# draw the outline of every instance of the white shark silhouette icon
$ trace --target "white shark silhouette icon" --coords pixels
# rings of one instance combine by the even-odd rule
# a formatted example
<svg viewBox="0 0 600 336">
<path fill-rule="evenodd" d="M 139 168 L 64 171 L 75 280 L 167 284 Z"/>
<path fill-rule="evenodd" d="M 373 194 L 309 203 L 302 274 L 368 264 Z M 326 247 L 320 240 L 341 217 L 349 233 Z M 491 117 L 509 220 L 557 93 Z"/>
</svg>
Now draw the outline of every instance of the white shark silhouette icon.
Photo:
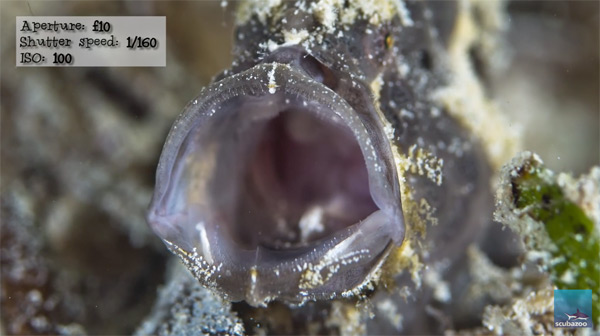
<svg viewBox="0 0 600 336">
<path fill-rule="evenodd" d="M 565 313 L 566 316 L 567 314 L 569 322 L 571 319 L 578 320 L 586 320 L 590 317 L 584 313 L 580 312 L 578 308 L 577 311 L 577 312 L 573 314 L 569 314 Z"/>
</svg>

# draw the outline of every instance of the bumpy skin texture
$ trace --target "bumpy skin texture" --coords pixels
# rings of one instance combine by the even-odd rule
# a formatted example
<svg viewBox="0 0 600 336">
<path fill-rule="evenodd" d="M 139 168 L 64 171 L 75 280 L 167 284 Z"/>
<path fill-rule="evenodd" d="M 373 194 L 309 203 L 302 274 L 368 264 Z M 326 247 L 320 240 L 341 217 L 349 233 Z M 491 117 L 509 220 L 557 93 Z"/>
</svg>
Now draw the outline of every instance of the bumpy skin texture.
<svg viewBox="0 0 600 336">
<path fill-rule="evenodd" d="M 240 320 L 231 311 L 230 303 L 224 302 L 222 298 L 216 296 L 207 289 L 203 287 L 179 264 L 171 264 L 167 273 L 168 277 L 167 285 L 161 290 L 152 312 L 140 325 L 133 335 L 239 335 L 244 335 L 244 329 Z"/>
<path fill-rule="evenodd" d="M 182 260 L 201 282 L 232 301 L 244 300 L 257 307 L 273 300 L 303 304 L 308 299 L 331 299 L 358 293 L 370 281 L 390 251 L 408 241 L 404 231 L 421 231 L 435 217 L 437 225 L 426 227 L 427 239 L 418 246 L 423 263 L 427 265 L 443 264 L 442 277 L 452 284 L 450 292 L 460 298 L 468 281 L 461 270 L 466 246 L 479 239 L 490 218 L 492 204 L 489 190 L 490 166 L 477 138 L 448 112 L 432 101 L 431 93 L 448 82 L 445 48 L 449 45 L 456 11 L 453 3 L 375 2 L 375 10 L 357 2 L 329 3 L 321 1 L 284 2 L 261 8 L 250 3 L 241 5 L 236 33 L 235 60 L 231 69 L 224 72 L 189 105 L 174 126 L 165 145 L 157 173 L 157 187 L 148 217 L 153 229 Z M 226 166 L 245 166 L 244 159 L 238 159 L 251 148 L 231 143 L 223 129 L 240 129 L 255 120 L 245 121 L 248 115 L 260 115 L 262 109 L 271 117 L 282 111 L 266 108 L 273 105 L 298 107 L 303 104 L 322 118 L 336 113 L 351 130 L 361 148 L 367 165 L 371 195 L 381 212 L 370 220 L 332 232 L 329 236 L 274 252 L 255 242 L 250 242 L 250 249 L 239 248 L 234 241 L 235 233 L 223 229 L 227 222 L 218 216 L 237 211 L 228 202 L 237 198 L 234 185 L 240 184 L 240 168 L 222 168 Z M 424 288 L 417 296 L 416 309 L 399 308 L 406 320 L 414 321 L 404 332 L 438 332 L 436 317 L 423 311 L 432 301 L 432 289 Z M 464 318 L 447 307 L 437 307 L 443 314 L 456 315 L 456 322 Z M 200 189 L 198 198 L 208 197 L 212 200 L 193 203 L 194 186 Z M 195 176 L 189 162 L 207 162 Z M 398 287 L 407 285 L 404 276 L 395 279 Z M 215 155 L 206 154 L 212 145 L 218 148 Z M 228 136 L 246 138 L 245 132 Z M 212 175 L 208 182 L 198 175 Z"/>
</svg>

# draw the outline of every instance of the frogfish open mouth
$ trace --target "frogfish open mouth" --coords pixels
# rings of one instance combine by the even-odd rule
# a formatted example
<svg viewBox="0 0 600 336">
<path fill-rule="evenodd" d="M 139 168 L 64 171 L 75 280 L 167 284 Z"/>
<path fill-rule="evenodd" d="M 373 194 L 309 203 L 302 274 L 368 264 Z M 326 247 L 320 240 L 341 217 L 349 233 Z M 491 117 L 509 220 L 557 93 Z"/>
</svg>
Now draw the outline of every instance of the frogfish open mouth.
<svg viewBox="0 0 600 336">
<path fill-rule="evenodd" d="M 149 224 L 171 250 L 180 257 L 199 281 L 232 301 L 244 300 L 257 307 L 275 299 L 293 303 L 341 296 L 367 282 L 392 247 L 402 244 L 405 232 L 400 196 L 400 189 L 390 144 L 366 86 L 325 65 L 300 46 L 280 48 L 246 70 L 226 76 L 203 89 L 197 98 L 189 103 L 171 129 L 161 155 L 156 178 L 156 187 L 148 215 Z"/>
</svg>

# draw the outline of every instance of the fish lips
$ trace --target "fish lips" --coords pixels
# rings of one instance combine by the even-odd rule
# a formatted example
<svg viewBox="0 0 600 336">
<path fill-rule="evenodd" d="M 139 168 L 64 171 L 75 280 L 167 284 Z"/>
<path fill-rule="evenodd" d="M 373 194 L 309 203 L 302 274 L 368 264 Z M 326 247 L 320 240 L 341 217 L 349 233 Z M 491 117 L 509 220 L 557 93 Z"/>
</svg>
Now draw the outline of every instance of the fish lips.
<svg viewBox="0 0 600 336">
<path fill-rule="evenodd" d="M 402 243 L 405 230 L 400 198 L 400 189 L 390 143 L 377 116 L 372 113 L 353 109 L 344 98 L 297 67 L 279 63 L 264 63 L 211 84 L 187 105 L 172 127 L 163 148 L 157 170 L 155 191 L 147 216 L 151 228 L 186 265 L 199 281 L 231 301 L 244 300 L 256 307 L 276 299 L 292 303 L 302 303 L 307 300 L 331 298 L 347 294 L 369 281 L 391 248 Z"/>
</svg>

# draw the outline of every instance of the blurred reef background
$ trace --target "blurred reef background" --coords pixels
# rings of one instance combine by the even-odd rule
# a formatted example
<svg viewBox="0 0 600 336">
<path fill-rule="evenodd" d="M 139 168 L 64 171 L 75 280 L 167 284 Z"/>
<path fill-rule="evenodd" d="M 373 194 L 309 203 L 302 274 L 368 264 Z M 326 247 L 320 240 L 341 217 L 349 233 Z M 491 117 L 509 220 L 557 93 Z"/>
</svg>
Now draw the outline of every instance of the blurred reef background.
<svg viewBox="0 0 600 336">
<path fill-rule="evenodd" d="M 173 257 L 146 224 L 144 217 L 153 190 L 155 169 L 163 142 L 172 123 L 186 103 L 219 72 L 229 67 L 235 2 L 200 1 L 1 1 L 0 6 L 1 77 L 0 82 L 1 134 L 0 141 L 0 315 L 0 334 L 185 334 L 196 333 L 221 334 L 243 334 L 246 326 L 227 302 L 222 301 L 203 289 L 178 266 Z M 488 71 L 488 91 L 513 122 L 508 126 L 522 129 L 524 149 L 537 153 L 554 172 L 588 173 L 600 160 L 599 50 L 599 3 L 595 1 L 514 1 L 506 3 L 507 19 L 501 72 L 482 64 L 479 71 Z M 167 17 L 167 68 L 16 68 L 15 63 L 15 16 L 90 16 L 155 15 Z M 532 300 L 543 300 L 548 293 L 539 293 Z"/>
</svg>

